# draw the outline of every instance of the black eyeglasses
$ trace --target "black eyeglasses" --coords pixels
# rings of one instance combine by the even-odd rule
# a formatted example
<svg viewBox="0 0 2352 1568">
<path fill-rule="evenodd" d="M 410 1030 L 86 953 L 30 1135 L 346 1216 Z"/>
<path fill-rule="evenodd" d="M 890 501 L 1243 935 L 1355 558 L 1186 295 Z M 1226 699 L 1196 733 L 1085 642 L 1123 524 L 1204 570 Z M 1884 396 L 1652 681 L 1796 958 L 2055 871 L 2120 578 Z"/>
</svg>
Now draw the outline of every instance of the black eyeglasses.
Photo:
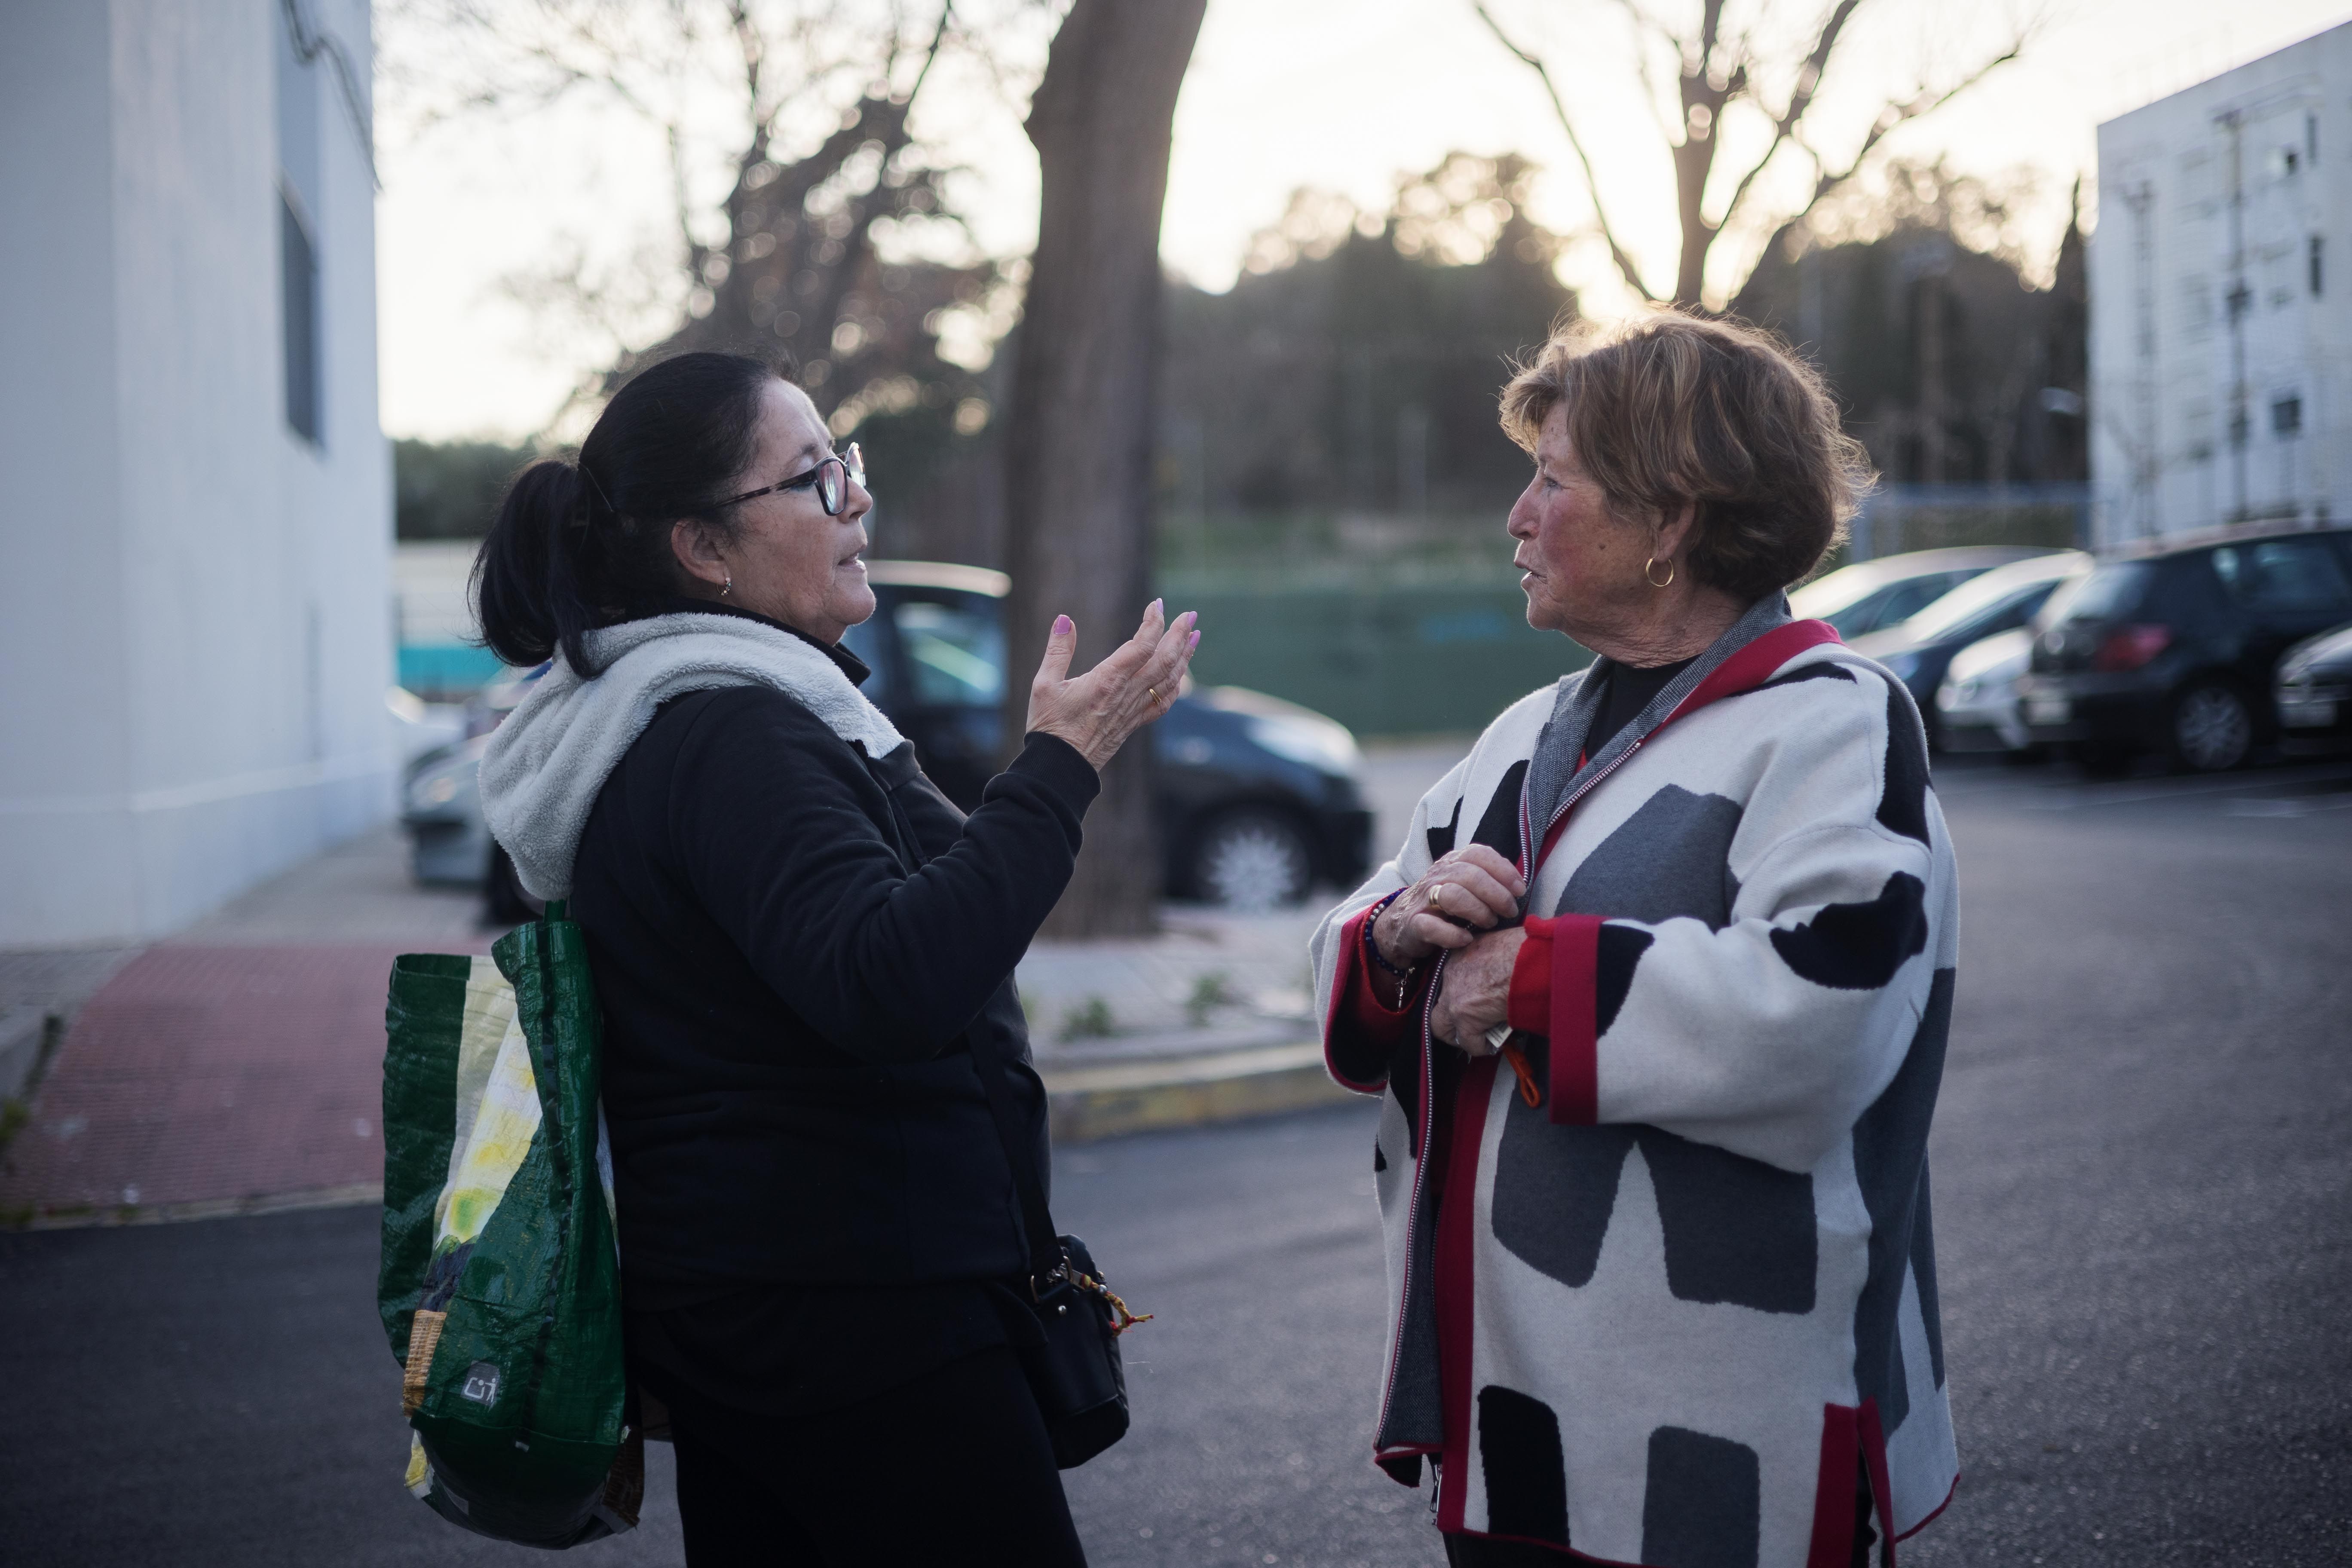
<svg viewBox="0 0 2352 1568">
<path fill-rule="evenodd" d="M 854 481 L 862 487 L 866 483 L 860 446 L 853 441 L 843 453 L 828 455 L 811 469 L 778 483 L 736 496 L 716 504 L 719 509 L 773 493 L 814 487 L 823 510 L 828 517 L 839 517 L 846 500 L 848 481 Z"/>
</svg>

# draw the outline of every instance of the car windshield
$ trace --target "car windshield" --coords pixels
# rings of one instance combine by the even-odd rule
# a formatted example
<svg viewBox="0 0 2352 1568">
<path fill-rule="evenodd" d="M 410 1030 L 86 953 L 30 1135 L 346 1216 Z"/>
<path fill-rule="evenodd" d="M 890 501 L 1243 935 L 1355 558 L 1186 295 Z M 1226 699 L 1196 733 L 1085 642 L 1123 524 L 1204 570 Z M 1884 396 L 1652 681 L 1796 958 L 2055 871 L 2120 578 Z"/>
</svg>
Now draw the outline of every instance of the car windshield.
<svg viewBox="0 0 2352 1568">
<path fill-rule="evenodd" d="M 894 616 L 902 642 L 915 702 L 958 707 L 993 707 L 1003 696 L 1003 642 L 1000 620 L 992 605 L 908 600 L 897 605 Z"/>
<path fill-rule="evenodd" d="M 2129 612 L 2138 605 L 2156 570 L 2150 562 L 2134 562 L 2105 565 L 2061 590 L 2044 609 L 2043 624 L 2053 625 L 2063 621 L 2096 621 L 2115 618 Z"/>
<path fill-rule="evenodd" d="M 2058 579 L 2054 574 L 2022 578 L 1999 571 L 1970 580 L 1941 596 L 1902 624 L 1900 629 L 1908 639 L 1923 642 L 1937 640 L 1954 633 L 1990 612 L 2009 607 L 2019 600 L 2047 593 Z"/>
<path fill-rule="evenodd" d="M 1895 578 L 1882 563 L 1867 563 L 1845 567 L 1795 590 L 1790 595 L 1793 614 L 1799 618 L 1827 618 L 1855 604 L 1859 600 L 1885 587 Z"/>
</svg>

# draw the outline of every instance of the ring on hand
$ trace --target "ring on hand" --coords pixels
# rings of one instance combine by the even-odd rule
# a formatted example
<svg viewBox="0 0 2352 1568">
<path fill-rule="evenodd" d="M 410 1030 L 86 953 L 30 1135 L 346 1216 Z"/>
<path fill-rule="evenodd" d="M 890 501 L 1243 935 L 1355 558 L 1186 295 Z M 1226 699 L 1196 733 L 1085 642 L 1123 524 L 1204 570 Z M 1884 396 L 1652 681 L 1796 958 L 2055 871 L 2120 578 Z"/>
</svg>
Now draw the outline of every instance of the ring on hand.
<svg viewBox="0 0 2352 1568">
<path fill-rule="evenodd" d="M 1147 689 L 1155 706 L 1159 700 L 1158 694 L 1155 687 L 1147 686 Z"/>
</svg>

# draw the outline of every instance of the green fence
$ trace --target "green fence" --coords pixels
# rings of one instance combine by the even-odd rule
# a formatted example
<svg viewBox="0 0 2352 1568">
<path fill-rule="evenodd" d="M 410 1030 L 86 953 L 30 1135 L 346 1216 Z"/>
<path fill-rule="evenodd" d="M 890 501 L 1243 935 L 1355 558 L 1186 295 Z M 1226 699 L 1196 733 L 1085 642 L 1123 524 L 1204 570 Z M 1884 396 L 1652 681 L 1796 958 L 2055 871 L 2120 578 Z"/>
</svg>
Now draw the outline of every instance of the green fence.
<svg viewBox="0 0 2352 1568">
<path fill-rule="evenodd" d="M 1202 684 L 1250 687 L 1327 713 L 1365 737 L 1475 731 L 1519 697 L 1590 661 L 1590 653 L 1558 634 L 1533 631 L 1525 622 L 1525 599 L 1512 578 L 1410 583 L 1354 581 L 1260 587 L 1223 576 L 1164 573 L 1161 583 L 1171 610 L 1198 609 L 1204 636 L 1192 671 Z"/>
</svg>

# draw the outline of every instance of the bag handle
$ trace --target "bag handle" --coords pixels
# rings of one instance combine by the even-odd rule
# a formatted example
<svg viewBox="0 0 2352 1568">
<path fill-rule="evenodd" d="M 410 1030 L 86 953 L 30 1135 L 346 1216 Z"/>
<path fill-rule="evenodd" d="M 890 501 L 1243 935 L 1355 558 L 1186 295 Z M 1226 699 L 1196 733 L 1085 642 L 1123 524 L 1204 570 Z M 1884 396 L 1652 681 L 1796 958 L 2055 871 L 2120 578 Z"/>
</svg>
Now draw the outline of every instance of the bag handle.
<svg viewBox="0 0 2352 1568">
<path fill-rule="evenodd" d="M 1013 1101 L 1003 1063 L 984 1030 L 974 1028 L 966 1031 L 966 1044 L 985 1096 L 1015 1188 L 1030 1249 L 1030 1289 L 1034 1298 L 1042 1292 L 1045 1283 L 1068 1276 L 1071 1263 L 1058 1238 L 1034 1158 L 1032 1142 Z M 902 862 L 919 871 L 929 860 L 894 789 L 878 778 L 889 808 L 892 832 Z"/>
</svg>

